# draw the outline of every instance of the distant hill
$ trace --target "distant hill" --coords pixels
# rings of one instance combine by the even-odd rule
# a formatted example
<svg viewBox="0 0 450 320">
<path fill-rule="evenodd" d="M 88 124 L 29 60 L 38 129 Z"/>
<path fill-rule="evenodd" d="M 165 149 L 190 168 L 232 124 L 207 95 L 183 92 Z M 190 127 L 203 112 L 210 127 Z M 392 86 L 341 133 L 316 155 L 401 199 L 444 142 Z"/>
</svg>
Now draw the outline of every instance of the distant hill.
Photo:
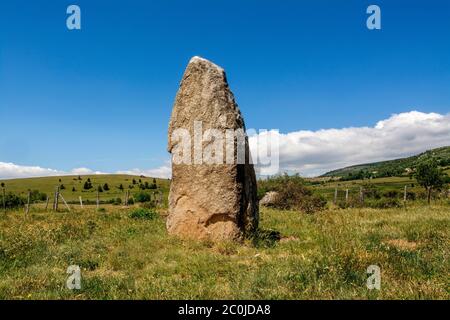
<svg viewBox="0 0 450 320">
<path fill-rule="evenodd" d="M 444 147 L 433 149 L 417 155 L 405 158 L 357 165 L 351 166 L 328 172 L 320 177 L 339 177 L 343 180 L 351 180 L 371 177 L 376 178 L 406 175 L 410 169 L 415 167 L 418 162 L 425 157 L 431 156 L 432 155 L 438 159 L 439 163 L 442 167 L 450 166 L 450 146 Z"/>
<path fill-rule="evenodd" d="M 127 189 L 132 195 L 143 190 L 147 192 L 161 191 L 165 194 L 168 194 L 170 180 L 166 179 L 162 179 L 140 176 L 113 174 L 100 174 L 98 175 L 64 176 L 40 177 L 36 178 L 10 179 L 0 180 L 0 183 L 5 186 L 6 191 L 25 196 L 30 191 L 36 190 L 47 195 L 52 194 L 57 186 L 60 186 L 60 191 L 68 201 L 78 200 L 79 196 L 87 200 L 95 201 L 97 192 L 99 185 L 103 189 L 100 194 L 100 198 L 104 200 L 122 197 Z M 91 182 L 92 188 L 86 189 L 83 187 L 87 181 Z M 156 185 L 156 189 L 151 188 L 154 182 Z M 109 186 L 105 191 L 105 184 Z"/>
</svg>

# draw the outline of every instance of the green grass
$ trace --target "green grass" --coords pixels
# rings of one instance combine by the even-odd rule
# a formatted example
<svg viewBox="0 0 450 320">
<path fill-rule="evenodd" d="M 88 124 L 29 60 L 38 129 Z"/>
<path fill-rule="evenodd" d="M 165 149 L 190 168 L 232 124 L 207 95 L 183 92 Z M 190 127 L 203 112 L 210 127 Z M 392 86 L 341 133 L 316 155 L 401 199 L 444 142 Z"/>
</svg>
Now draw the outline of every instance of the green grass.
<svg viewBox="0 0 450 320">
<path fill-rule="evenodd" d="M 335 170 L 326 173 L 321 177 L 337 177 L 346 176 L 350 173 L 354 175 L 361 171 L 373 172 L 382 173 L 388 173 L 397 172 L 404 173 L 406 168 L 412 168 L 416 166 L 419 162 L 425 158 L 432 156 L 439 160 L 443 160 L 447 163 L 450 158 L 450 146 L 446 146 L 430 150 L 417 155 L 405 158 L 398 159 L 364 164 L 355 165 Z"/>
<path fill-rule="evenodd" d="M 7 192 L 11 192 L 25 196 L 29 190 L 38 190 L 49 195 L 53 194 L 56 187 L 62 184 L 66 187 L 61 192 L 67 201 L 78 201 L 80 195 L 85 200 L 95 201 L 96 197 L 97 185 L 103 186 L 106 182 L 111 190 L 100 193 L 100 199 L 107 200 L 119 197 L 123 199 L 126 193 L 118 188 L 121 183 L 126 191 L 134 178 L 139 184 L 139 178 L 143 183 L 147 182 L 151 184 L 154 178 L 125 175 L 81 175 L 82 180 L 77 180 L 78 176 L 62 176 L 20 179 L 1 180 L 5 185 Z M 169 180 L 165 179 L 156 179 L 157 186 L 164 194 L 168 194 L 169 184 Z M 89 177 L 94 188 L 87 190 L 83 190 L 84 183 Z M 139 192 L 139 186 L 135 185 L 130 191 L 132 195 Z M 74 186 L 76 191 L 71 191 Z M 146 190 L 151 192 L 154 190 Z"/>
<path fill-rule="evenodd" d="M 323 299 L 450 299 L 449 281 L 450 205 L 386 210 L 362 209 L 331 210 L 312 215 L 266 209 L 261 211 L 261 228 L 280 231 L 284 239 L 275 243 L 260 242 L 256 247 L 250 240 L 243 243 L 222 242 L 218 243 L 185 241 L 166 235 L 164 217 L 157 216 L 150 219 L 134 219 L 130 213 L 134 210 L 110 206 L 103 212 L 97 212 L 94 208 L 68 213 L 51 213 L 34 208 L 28 217 L 24 217 L 23 211 L 0 213 L 0 299 Z M 82 289 L 73 291 L 66 288 L 66 268 L 74 263 L 82 268 Z M 381 266 L 381 291 L 366 289 L 366 268 L 373 264 Z"/>
</svg>

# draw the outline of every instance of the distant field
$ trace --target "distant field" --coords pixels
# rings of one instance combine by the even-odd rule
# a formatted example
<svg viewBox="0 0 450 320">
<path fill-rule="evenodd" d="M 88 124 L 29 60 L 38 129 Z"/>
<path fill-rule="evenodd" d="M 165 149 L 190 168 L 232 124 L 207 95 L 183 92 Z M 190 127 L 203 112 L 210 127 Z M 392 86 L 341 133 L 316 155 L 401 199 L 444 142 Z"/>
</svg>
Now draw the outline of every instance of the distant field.
<svg viewBox="0 0 450 320">
<path fill-rule="evenodd" d="M 103 187 L 106 182 L 111 190 L 100 193 L 100 198 L 104 200 L 119 197 L 123 199 L 125 195 L 125 192 L 128 188 L 130 191 L 131 195 L 139 191 L 139 179 L 143 183 L 148 182 L 150 185 L 153 181 L 153 178 L 127 175 L 82 175 L 80 181 L 77 176 L 65 176 L 22 179 L 0 180 L 0 182 L 5 183 L 7 192 L 19 193 L 24 197 L 29 190 L 36 190 L 51 195 L 57 186 L 64 185 L 65 189 L 60 191 L 67 201 L 77 201 L 80 195 L 85 200 L 95 200 L 98 185 Z M 168 194 L 169 180 L 165 179 L 156 179 L 156 183 L 158 187 L 164 194 Z M 89 178 L 94 188 L 88 190 L 83 190 L 84 183 Z M 120 183 L 124 188 L 124 192 L 119 189 Z M 134 185 L 132 183 L 134 178 L 138 184 Z M 71 191 L 73 187 L 77 191 Z M 134 188 L 129 189 L 130 185 Z M 151 192 L 154 190 L 147 190 Z"/>
<path fill-rule="evenodd" d="M 278 242 L 262 238 L 255 242 L 248 241 L 244 243 L 183 241 L 166 234 L 164 216 L 150 220 L 132 219 L 129 215 L 131 209 L 107 206 L 104 213 L 92 209 L 55 213 L 33 209 L 27 218 L 22 210 L 0 215 L 0 299 L 270 299 L 450 299 L 449 280 L 450 206 L 441 206 L 416 206 L 405 209 L 376 210 L 372 209 L 333 209 L 311 215 L 262 208 L 261 214 L 261 228 L 280 231 L 283 239 Z M 82 289 L 72 291 L 66 288 L 67 268 L 70 264 L 81 266 Z M 366 287 L 367 267 L 375 264 L 381 268 L 381 290 L 370 290 Z"/>
<path fill-rule="evenodd" d="M 418 192 L 423 192 L 424 190 L 417 182 L 414 178 L 410 178 L 406 176 L 404 177 L 394 177 L 359 180 L 345 181 L 329 181 L 323 184 L 315 185 L 314 187 L 317 192 L 325 196 L 330 201 L 333 197 L 335 188 L 338 188 L 339 196 L 340 198 L 344 197 L 345 190 L 349 189 L 350 194 L 355 194 L 359 193 L 360 186 L 367 184 L 370 184 L 374 186 L 382 192 L 387 191 L 391 191 L 395 190 L 401 193 L 404 191 L 404 187 L 407 186 L 407 191 Z"/>
<path fill-rule="evenodd" d="M 78 201 L 80 195 L 84 201 L 87 200 L 95 201 L 97 185 L 103 186 L 106 182 L 111 190 L 100 193 L 100 200 L 109 200 L 115 198 L 119 198 L 124 199 L 126 190 L 129 190 L 131 196 L 140 191 L 139 186 L 139 179 L 143 183 L 148 182 L 150 185 L 153 181 L 153 177 L 143 177 L 127 175 L 88 175 L 81 176 L 82 180 L 78 180 L 78 176 L 64 176 L 6 180 L 1 180 L 6 186 L 6 191 L 16 193 L 25 197 L 29 190 L 38 190 L 52 196 L 57 185 L 64 185 L 65 189 L 60 191 L 67 201 Z M 316 192 L 324 196 L 330 201 L 333 199 L 335 188 L 338 188 L 338 198 L 343 199 L 346 189 L 349 189 L 350 196 L 359 194 L 360 185 L 370 184 L 374 185 L 382 192 L 395 190 L 402 193 L 406 184 L 408 191 L 419 192 L 423 192 L 423 188 L 418 185 L 415 179 L 404 177 L 399 177 L 379 178 L 367 180 L 355 180 L 342 182 L 330 180 L 321 184 L 317 184 L 312 186 Z M 170 180 L 166 179 L 156 179 L 158 190 L 163 192 L 164 199 L 167 199 L 170 185 Z M 83 184 L 88 178 L 92 181 L 93 188 L 89 190 L 83 190 Z M 325 181 L 321 179 L 310 179 L 310 181 Z M 123 192 L 119 189 L 120 183 L 124 188 Z M 133 178 L 137 182 L 136 186 L 132 184 Z M 151 193 L 156 190 L 145 190 Z M 75 191 L 71 190 L 75 187 Z"/>
</svg>

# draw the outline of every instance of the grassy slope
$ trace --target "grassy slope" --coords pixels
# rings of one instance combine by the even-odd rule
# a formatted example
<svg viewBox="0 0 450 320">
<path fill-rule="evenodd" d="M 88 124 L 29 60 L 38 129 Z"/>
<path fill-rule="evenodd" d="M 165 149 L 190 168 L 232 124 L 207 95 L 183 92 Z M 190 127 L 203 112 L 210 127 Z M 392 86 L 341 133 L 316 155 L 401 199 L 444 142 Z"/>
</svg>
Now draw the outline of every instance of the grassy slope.
<svg viewBox="0 0 450 320">
<path fill-rule="evenodd" d="M 249 243 L 244 244 L 183 241 L 166 235 L 163 217 L 153 220 L 134 220 L 129 218 L 127 210 L 110 206 L 105 214 L 92 211 L 65 213 L 34 212 L 26 219 L 21 212 L 0 215 L 0 298 L 113 299 L 225 298 L 254 299 L 342 298 L 449 299 L 449 249 L 450 211 L 448 205 L 391 210 L 353 209 L 329 211 L 313 215 L 262 209 L 261 227 L 279 230 L 286 237 L 291 237 L 291 241 L 283 241 L 270 248 L 256 247 Z M 65 288 L 66 269 L 71 263 L 82 266 L 82 291 L 72 291 Z M 369 291 L 365 285 L 367 267 L 372 264 L 380 265 L 382 272 L 382 291 Z"/>
<path fill-rule="evenodd" d="M 387 168 L 395 168 L 399 167 L 403 170 L 414 166 L 420 158 L 431 154 L 439 158 L 444 159 L 450 159 L 450 146 L 448 147 L 443 147 L 431 150 L 415 156 L 387 161 L 356 165 L 332 171 L 326 173 L 321 177 L 336 177 L 345 176 L 350 173 L 355 174 L 361 170 L 376 171 L 382 171 Z"/>
<path fill-rule="evenodd" d="M 75 179 L 79 176 L 62 176 L 37 178 L 0 180 L 6 184 L 7 191 L 20 194 L 24 197 L 28 190 L 37 190 L 51 195 L 54 191 L 56 186 L 63 184 L 67 188 L 61 191 L 64 197 L 68 201 L 77 201 L 80 195 L 85 200 L 96 200 L 96 186 L 108 183 L 111 190 L 107 192 L 100 193 L 100 198 L 106 200 L 118 197 L 124 198 L 125 191 L 119 191 L 118 186 L 123 183 L 125 190 L 132 184 L 132 179 L 146 181 L 152 183 L 153 177 L 142 178 L 138 176 L 120 175 L 112 175 L 90 175 L 82 176 L 82 182 Z M 419 192 L 423 190 L 417 183 L 415 179 L 411 179 L 406 177 L 396 177 L 378 178 L 370 180 L 371 183 L 378 187 L 381 191 L 392 190 L 396 190 L 402 192 L 405 185 L 407 185 L 409 191 Z M 323 184 L 314 186 L 317 192 L 326 196 L 330 201 L 333 197 L 335 187 L 341 191 L 339 195 L 343 197 L 343 192 L 348 188 L 351 194 L 355 194 L 359 192 L 360 185 L 370 182 L 367 180 L 355 180 L 342 182 L 330 180 Z M 163 191 L 165 197 L 167 198 L 170 181 L 166 179 L 156 179 L 159 190 Z M 95 188 L 89 190 L 83 190 L 83 184 L 89 177 Z M 131 191 L 131 195 L 139 191 L 138 184 Z M 72 193 L 72 187 L 75 187 L 76 191 Z M 446 171 L 450 176 L 450 168 Z M 314 181 L 319 179 L 309 179 Z M 146 190 L 151 192 L 154 190 Z M 61 184 L 58 180 L 61 179 Z M 411 185 L 414 184 L 414 189 Z"/>
<path fill-rule="evenodd" d="M 63 184 L 66 189 L 61 191 L 64 197 L 68 201 L 75 201 L 80 195 L 85 200 L 95 200 L 96 196 L 97 184 L 102 186 L 107 182 L 111 190 L 100 194 L 101 199 L 109 199 L 119 197 L 124 198 L 124 192 L 117 187 L 122 183 L 125 190 L 131 185 L 134 178 L 138 182 L 140 178 L 144 184 L 146 182 L 152 183 L 153 178 L 142 178 L 138 176 L 122 175 L 82 175 L 82 181 L 77 180 L 77 176 L 71 176 L 49 177 L 21 179 L 0 180 L 5 183 L 7 191 L 20 194 L 25 195 L 28 190 L 37 190 L 48 194 L 52 194 L 58 185 Z M 157 184 L 164 193 L 168 193 L 169 183 L 168 179 L 157 179 Z M 87 190 L 83 189 L 84 182 L 90 178 L 94 188 Z M 131 191 L 132 194 L 140 190 L 137 184 Z M 74 186 L 76 191 L 72 192 Z"/>
</svg>

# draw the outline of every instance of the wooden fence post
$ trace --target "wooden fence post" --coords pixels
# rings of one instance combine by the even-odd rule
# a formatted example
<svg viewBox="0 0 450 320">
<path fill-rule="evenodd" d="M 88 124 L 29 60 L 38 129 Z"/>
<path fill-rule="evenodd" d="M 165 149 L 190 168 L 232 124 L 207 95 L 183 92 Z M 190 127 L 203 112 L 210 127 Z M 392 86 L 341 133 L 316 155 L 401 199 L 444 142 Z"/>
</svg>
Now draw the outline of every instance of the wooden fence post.
<svg viewBox="0 0 450 320">
<path fill-rule="evenodd" d="M 83 197 L 79 196 L 80 205 L 83 210 L 83 205 L 82 198 Z"/>
<path fill-rule="evenodd" d="M 5 189 L 3 186 L 2 191 L 3 207 L 4 212 L 6 213 L 6 196 Z"/>
<path fill-rule="evenodd" d="M 125 201 L 125 206 L 128 206 L 129 192 L 129 190 L 126 190 Z"/>
<path fill-rule="evenodd" d="M 46 203 L 45 210 L 49 209 L 48 208 L 49 201 L 49 197 L 47 193 L 46 198 Z"/>
<path fill-rule="evenodd" d="M 364 204 L 364 195 L 363 188 L 361 185 L 360 190 L 360 200 L 361 204 Z"/>
<path fill-rule="evenodd" d="M 54 211 L 57 211 L 58 210 L 59 202 L 59 192 L 60 188 L 58 185 L 55 192 L 54 207 Z"/>
<path fill-rule="evenodd" d="M 98 211 L 99 208 L 99 192 L 97 188 L 96 201 L 96 205 Z"/>
<path fill-rule="evenodd" d="M 28 215 L 29 211 L 30 205 L 31 192 L 29 191 L 28 190 L 27 202 L 25 214 Z"/>
<path fill-rule="evenodd" d="M 348 203 L 349 195 L 349 189 L 346 189 L 345 200 L 346 203 Z"/>
<path fill-rule="evenodd" d="M 59 195 L 63 201 L 69 212 L 71 211 L 71 210 L 64 198 L 61 193 Z"/>
</svg>

